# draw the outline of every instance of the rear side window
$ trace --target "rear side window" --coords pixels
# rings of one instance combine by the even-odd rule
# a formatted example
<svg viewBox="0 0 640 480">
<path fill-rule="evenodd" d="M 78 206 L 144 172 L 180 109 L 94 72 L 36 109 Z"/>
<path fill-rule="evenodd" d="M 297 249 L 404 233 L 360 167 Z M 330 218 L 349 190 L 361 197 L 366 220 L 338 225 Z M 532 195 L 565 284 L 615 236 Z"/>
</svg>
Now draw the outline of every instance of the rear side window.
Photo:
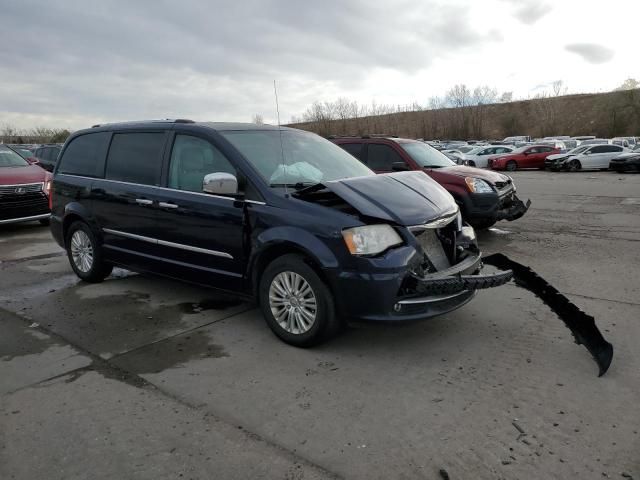
<svg viewBox="0 0 640 480">
<path fill-rule="evenodd" d="M 104 164 L 110 133 L 108 132 L 99 132 L 82 135 L 72 140 L 65 150 L 60 162 L 58 173 L 71 174 L 90 177 L 102 177 L 104 170 Z"/>
<path fill-rule="evenodd" d="M 398 162 L 405 163 L 402 157 L 394 150 L 390 146 L 382 144 L 369 144 L 368 149 L 368 165 L 372 170 L 391 171 L 393 163 Z"/>
<path fill-rule="evenodd" d="M 106 177 L 107 179 L 147 185 L 159 186 L 161 181 L 162 160 L 165 138 L 164 132 L 157 133 L 122 133 L 114 134 L 107 160 Z"/>
<path fill-rule="evenodd" d="M 352 155 L 358 159 L 362 161 L 362 144 L 352 143 L 348 143 L 350 144 L 339 144 L 339 146 Z"/>
</svg>

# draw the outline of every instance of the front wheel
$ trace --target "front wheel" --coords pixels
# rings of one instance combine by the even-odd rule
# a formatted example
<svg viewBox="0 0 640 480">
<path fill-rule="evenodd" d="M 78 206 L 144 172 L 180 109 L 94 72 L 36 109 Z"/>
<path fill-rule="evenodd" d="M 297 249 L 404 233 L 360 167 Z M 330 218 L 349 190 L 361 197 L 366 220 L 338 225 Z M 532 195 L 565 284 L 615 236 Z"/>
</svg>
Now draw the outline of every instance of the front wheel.
<svg viewBox="0 0 640 480">
<path fill-rule="evenodd" d="M 290 253 L 275 260 L 265 269 L 259 283 L 259 300 L 261 309 L 268 325 L 275 334 L 286 343 L 299 347 L 307 347 L 319 344 L 336 332 L 340 323 L 336 315 L 333 295 L 320 277 L 304 260 L 302 256 Z"/>
<path fill-rule="evenodd" d="M 568 170 L 572 172 L 575 172 L 581 169 L 581 165 L 579 161 L 575 159 L 571 161 L 570 161 L 568 166 Z"/>
<path fill-rule="evenodd" d="M 515 161 L 511 160 L 506 163 L 506 170 L 510 171 L 514 171 L 517 170 L 517 164 Z"/>
<path fill-rule="evenodd" d="M 82 222 L 78 221 L 72 224 L 69 228 L 66 235 L 66 245 L 67 255 L 72 268 L 78 277 L 85 281 L 92 283 L 97 283 L 102 281 L 111 273 L 113 266 L 103 261 L 101 247 L 98 243 L 94 234 L 88 225 Z"/>
</svg>

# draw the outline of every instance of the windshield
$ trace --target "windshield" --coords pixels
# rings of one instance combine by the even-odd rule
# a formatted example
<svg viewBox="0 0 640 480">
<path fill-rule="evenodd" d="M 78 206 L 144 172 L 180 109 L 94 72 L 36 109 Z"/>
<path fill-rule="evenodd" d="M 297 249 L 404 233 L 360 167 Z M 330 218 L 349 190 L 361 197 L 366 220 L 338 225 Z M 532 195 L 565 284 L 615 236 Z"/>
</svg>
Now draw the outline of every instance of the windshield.
<svg viewBox="0 0 640 480">
<path fill-rule="evenodd" d="M 224 131 L 220 133 L 241 152 L 271 187 L 280 187 L 285 185 L 302 186 L 328 181 L 360 176 L 375 175 L 372 171 L 358 160 L 338 146 L 314 134 L 302 131 L 282 130 L 251 130 L 247 131 Z"/>
<path fill-rule="evenodd" d="M 468 146 L 463 146 L 461 147 L 456 148 L 463 153 L 467 153 L 471 151 L 476 149 L 478 147 Z"/>
<path fill-rule="evenodd" d="M 456 163 L 451 160 L 446 156 L 428 145 L 420 142 L 410 142 L 406 143 L 400 143 L 401 147 L 409 154 L 414 161 L 422 167 L 436 168 L 445 167 L 456 165 Z"/>
<path fill-rule="evenodd" d="M 9 148 L 3 145 L 0 145 L 0 167 L 20 167 L 27 166 L 30 164 L 19 155 Z"/>
<path fill-rule="evenodd" d="M 569 151 L 568 154 L 577 154 L 581 153 L 589 148 L 590 147 L 584 146 L 580 146 Z"/>
</svg>

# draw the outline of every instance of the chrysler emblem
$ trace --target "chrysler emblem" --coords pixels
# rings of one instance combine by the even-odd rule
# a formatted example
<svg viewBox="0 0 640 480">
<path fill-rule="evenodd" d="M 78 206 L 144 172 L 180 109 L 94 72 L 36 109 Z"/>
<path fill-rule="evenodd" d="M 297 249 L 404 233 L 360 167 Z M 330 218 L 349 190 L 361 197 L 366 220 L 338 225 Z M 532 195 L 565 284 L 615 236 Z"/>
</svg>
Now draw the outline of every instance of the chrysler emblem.
<svg viewBox="0 0 640 480">
<path fill-rule="evenodd" d="M 15 193 L 18 194 L 24 194 L 26 192 L 26 188 L 24 187 L 18 187 L 15 189 Z"/>
</svg>

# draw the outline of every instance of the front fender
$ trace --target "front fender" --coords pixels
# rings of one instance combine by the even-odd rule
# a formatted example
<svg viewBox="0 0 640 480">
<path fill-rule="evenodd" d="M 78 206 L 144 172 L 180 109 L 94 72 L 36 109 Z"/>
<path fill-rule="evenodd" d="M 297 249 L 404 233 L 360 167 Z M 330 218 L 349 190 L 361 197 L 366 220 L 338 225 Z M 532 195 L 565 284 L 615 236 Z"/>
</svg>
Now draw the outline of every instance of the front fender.
<svg viewBox="0 0 640 480">
<path fill-rule="evenodd" d="M 304 252 L 317 262 L 321 268 L 335 268 L 340 264 L 334 253 L 321 239 L 307 230 L 291 226 L 278 226 L 264 231 L 257 235 L 251 257 L 250 265 L 265 252 L 273 247 L 283 245 L 289 245 Z"/>
</svg>

